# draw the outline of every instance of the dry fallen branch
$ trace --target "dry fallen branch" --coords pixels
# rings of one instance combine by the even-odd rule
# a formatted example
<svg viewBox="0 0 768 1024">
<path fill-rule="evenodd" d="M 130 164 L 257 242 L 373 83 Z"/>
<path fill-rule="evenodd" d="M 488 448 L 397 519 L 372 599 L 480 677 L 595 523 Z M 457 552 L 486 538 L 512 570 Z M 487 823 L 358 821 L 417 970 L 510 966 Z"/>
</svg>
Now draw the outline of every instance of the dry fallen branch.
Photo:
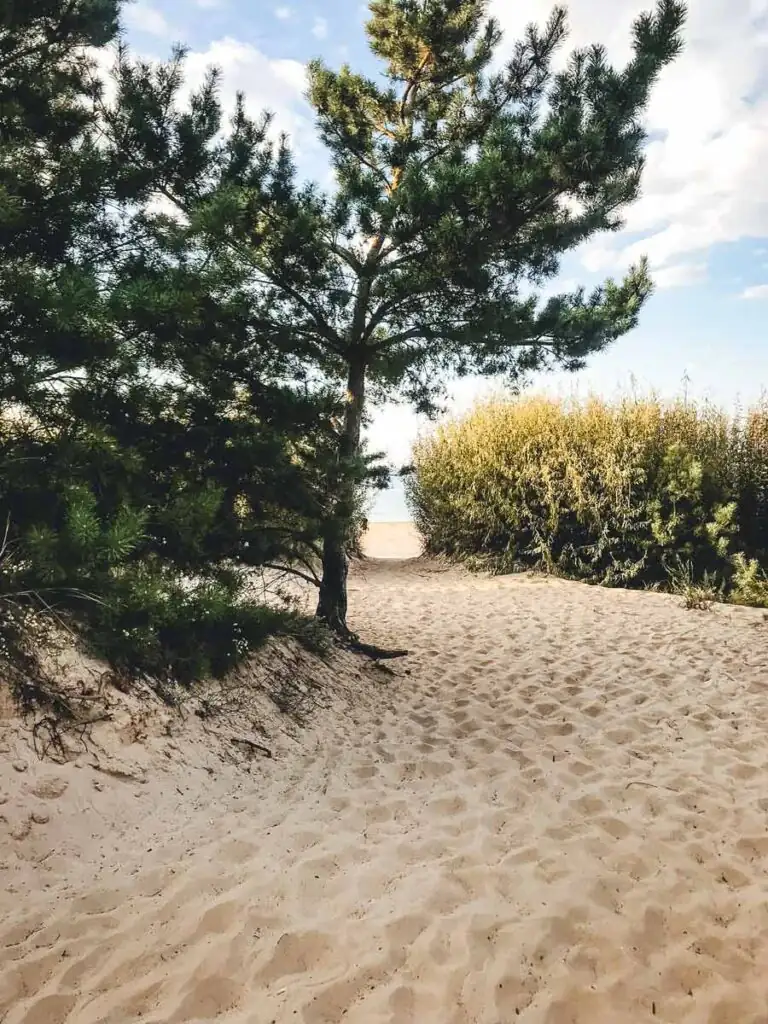
<svg viewBox="0 0 768 1024">
<path fill-rule="evenodd" d="M 634 785 L 663 790 L 675 793 L 679 793 L 679 790 L 668 786 L 656 784 L 641 780 L 632 780 L 624 787 L 625 791 L 629 788 Z"/>
<path fill-rule="evenodd" d="M 242 746 L 254 753 L 259 753 L 269 758 L 273 758 L 273 754 L 270 749 L 249 739 L 242 737 L 230 737 L 230 742 L 236 746 Z"/>
</svg>

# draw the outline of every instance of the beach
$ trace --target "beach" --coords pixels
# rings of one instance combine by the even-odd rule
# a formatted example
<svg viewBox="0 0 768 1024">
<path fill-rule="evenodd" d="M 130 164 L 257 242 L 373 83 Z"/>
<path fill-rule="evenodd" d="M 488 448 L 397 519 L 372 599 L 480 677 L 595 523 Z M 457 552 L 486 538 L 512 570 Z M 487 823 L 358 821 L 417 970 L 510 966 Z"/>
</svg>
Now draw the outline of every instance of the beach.
<svg viewBox="0 0 768 1024">
<path fill-rule="evenodd" d="M 532 575 L 489 577 L 420 557 L 419 539 L 410 524 L 373 524 L 349 579 L 350 626 L 364 639 L 383 647 L 408 648 L 408 656 L 376 665 L 347 653 L 318 670 L 318 700 L 299 726 L 263 703 L 263 730 L 239 741 L 248 752 L 228 760 L 210 747 L 199 715 L 184 732 L 169 711 L 147 711 L 142 730 L 105 722 L 95 768 L 93 750 L 61 765 L 38 759 L 8 707 L 0 718 L 0 1020 L 5 1024 L 194 1024 L 212 1021 L 247 1024 L 762 1024 L 768 1020 L 768 625 L 765 612 L 725 606 L 688 612 L 674 596 L 593 587 Z M 295 672 L 315 671 L 305 658 Z"/>
</svg>

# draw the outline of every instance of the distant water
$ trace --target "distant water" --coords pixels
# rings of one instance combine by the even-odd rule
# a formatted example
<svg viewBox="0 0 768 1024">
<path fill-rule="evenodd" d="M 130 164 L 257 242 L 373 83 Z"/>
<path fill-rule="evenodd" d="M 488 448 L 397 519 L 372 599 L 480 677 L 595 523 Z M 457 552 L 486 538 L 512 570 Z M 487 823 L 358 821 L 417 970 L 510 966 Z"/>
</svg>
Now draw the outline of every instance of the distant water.
<svg viewBox="0 0 768 1024">
<path fill-rule="evenodd" d="M 368 518 L 370 522 L 411 522 L 411 517 L 405 499 L 404 484 L 402 478 L 396 477 L 388 490 L 375 492 Z"/>
</svg>

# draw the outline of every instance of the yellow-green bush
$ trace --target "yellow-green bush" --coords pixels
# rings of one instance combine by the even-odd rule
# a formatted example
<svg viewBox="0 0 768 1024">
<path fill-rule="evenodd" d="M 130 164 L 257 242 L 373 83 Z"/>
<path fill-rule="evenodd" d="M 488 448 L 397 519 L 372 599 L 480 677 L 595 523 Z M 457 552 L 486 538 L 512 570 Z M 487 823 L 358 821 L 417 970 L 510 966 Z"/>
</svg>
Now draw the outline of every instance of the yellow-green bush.
<svg viewBox="0 0 768 1024">
<path fill-rule="evenodd" d="M 732 416 L 712 406 L 679 401 L 664 403 L 653 396 L 608 402 L 595 397 L 582 401 L 537 397 L 486 402 L 464 417 L 449 421 L 416 445 L 408 493 L 414 520 L 426 539 L 427 549 L 503 571 L 531 568 L 594 582 L 622 585 L 665 582 L 672 565 L 690 564 L 695 575 L 720 579 L 727 590 L 742 566 L 733 566 L 735 552 L 764 566 L 768 552 L 768 403 Z"/>
</svg>

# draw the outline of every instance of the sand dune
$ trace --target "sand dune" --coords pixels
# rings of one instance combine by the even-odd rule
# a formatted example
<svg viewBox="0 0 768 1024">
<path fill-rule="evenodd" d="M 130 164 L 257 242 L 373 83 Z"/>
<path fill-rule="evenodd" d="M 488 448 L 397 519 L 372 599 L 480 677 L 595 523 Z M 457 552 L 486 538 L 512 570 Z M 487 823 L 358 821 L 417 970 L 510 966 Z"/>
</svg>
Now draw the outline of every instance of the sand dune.
<svg viewBox="0 0 768 1024">
<path fill-rule="evenodd" d="M 248 1022 L 254 1024 L 409 1024 L 656 1024 L 764 1024 L 768 1019 L 768 629 L 763 613 L 734 609 L 687 613 L 672 597 L 605 590 L 533 577 L 485 579 L 419 559 L 365 562 L 354 571 L 350 595 L 354 627 L 379 644 L 407 645 L 412 653 L 387 672 L 342 658 L 333 695 L 305 730 L 287 730 L 271 758 L 230 766 L 205 790 L 193 771 L 169 800 L 184 765 L 169 761 L 164 785 L 136 797 L 154 784 L 98 775 L 119 811 L 121 840 L 82 837 L 78 864 L 70 869 L 59 858 L 29 863 L 30 842 L 89 812 L 79 777 L 97 778 L 88 764 L 9 769 L 2 779 L 11 804 L 23 795 L 32 818 L 1 840 L 7 886 L 0 902 L 0 1019 L 6 1024 Z"/>
</svg>

